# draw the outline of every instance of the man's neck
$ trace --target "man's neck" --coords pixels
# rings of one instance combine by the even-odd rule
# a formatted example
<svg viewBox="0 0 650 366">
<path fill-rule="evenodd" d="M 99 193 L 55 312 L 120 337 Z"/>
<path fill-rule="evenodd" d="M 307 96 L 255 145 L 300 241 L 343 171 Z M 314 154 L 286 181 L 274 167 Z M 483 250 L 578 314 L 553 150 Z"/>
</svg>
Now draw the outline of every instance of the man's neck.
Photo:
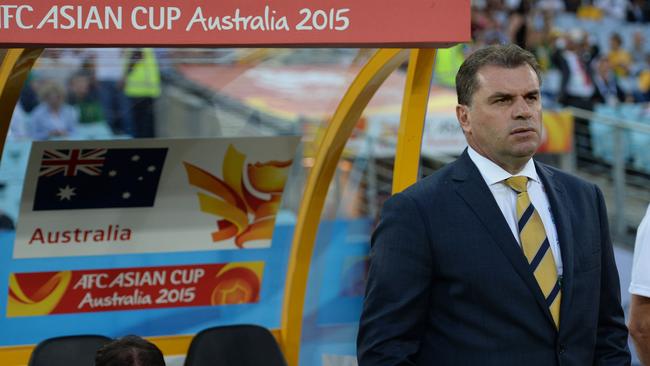
<svg viewBox="0 0 650 366">
<path fill-rule="evenodd" d="M 482 151 L 482 150 L 470 145 L 471 148 L 478 154 L 491 161 L 509 173 L 515 175 L 521 171 L 532 157 L 518 159 L 512 162 L 503 162 L 493 158 L 487 154 Z"/>
</svg>

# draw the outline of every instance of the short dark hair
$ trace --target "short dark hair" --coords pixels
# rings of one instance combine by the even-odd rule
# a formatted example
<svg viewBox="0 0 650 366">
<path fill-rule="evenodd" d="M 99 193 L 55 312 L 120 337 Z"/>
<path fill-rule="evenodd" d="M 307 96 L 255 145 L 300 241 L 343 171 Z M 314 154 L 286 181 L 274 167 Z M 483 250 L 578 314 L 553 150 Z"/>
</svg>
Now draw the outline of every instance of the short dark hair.
<svg viewBox="0 0 650 366">
<path fill-rule="evenodd" d="M 478 88 L 478 81 L 476 76 L 480 69 L 485 66 L 497 66 L 507 68 L 515 68 L 524 65 L 528 65 L 533 69 L 537 76 L 540 87 L 542 82 L 541 78 L 539 64 L 532 53 L 513 44 L 507 45 L 495 45 L 486 47 L 473 52 L 462 64 L 456 76 L 456 87 L 458 103 L 464 105 L 470 105 L 473 95 Z"/>
<path fill-rule="evenodd" d="M 152 343 L 136 335 L 128 335 L 121 338 L 116 339 L 104 345 L 97 351 L 95 359 L 95 366 L 165 366 L 164 356 L 158 347 Z"/>
<path fill-rule="evenodd" d="M 619 45 L 623 45 L 623 40 L 622 36 L 618 33 L 615 32 L 611 34 L 610 39 L 616 41 Z"/>
</svg>

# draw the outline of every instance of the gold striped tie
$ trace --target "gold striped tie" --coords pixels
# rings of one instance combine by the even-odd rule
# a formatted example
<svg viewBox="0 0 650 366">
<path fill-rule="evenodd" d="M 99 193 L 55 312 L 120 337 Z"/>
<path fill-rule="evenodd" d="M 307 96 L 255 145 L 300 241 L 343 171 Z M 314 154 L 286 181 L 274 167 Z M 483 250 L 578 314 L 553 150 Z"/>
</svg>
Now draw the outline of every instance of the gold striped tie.
<svg viewBox="0 0 650 366">
<path fill-rule="evenodd" d="M 519 234 L 523 251 L 529 263 L 529 266 L 534 275 L 543 294 L 557 328 L 559 328 L 561 295 L 561 291 L 554 259 L 544 227 L 538 212 L 531 203 L 527 190 L 528 177 L 523 176 L 515 176 L 505 180 L 506 184 L 514 190 L 517 194 L 517 203 L 516 201 Z"/>
</svg>

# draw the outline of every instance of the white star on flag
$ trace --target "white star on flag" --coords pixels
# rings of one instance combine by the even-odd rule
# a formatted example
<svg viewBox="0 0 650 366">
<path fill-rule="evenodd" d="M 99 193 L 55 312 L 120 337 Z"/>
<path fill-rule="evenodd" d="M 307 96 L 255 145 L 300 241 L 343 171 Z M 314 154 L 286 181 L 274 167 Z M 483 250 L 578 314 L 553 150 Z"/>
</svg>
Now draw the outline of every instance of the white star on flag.
<svg viewBox="0 0 650 366">
<path fill-rule="evenodd" d="M 76 188 L 71 187 L 67 185 L 63 188 L 59 188 L 59 193 L 57 193 L 57 197 L 58 196 L 60 201 L 66 200 L 70 201 L 72 197 L 73 196 L 77 194 L 74 192 Z"/>
</svg>

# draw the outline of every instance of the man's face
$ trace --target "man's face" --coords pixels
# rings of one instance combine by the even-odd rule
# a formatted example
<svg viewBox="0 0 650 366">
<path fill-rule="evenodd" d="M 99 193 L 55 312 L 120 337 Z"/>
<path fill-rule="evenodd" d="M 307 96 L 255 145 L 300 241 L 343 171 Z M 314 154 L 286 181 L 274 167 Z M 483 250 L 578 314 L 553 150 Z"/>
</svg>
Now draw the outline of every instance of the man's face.
<svg viewBox="0 0 650 366">
<path fill-rule="evenodd" d="M 45 97 L 45 102 L 53 109 L 57 109 L 63 105 L 64 101 L 65 98 L 63 94 L 57 91 L 50 91 Z"/>
<path fill-rule="evenodd" d="M 496 66 L 483 66 L 477 73 L 478 88 L 472 97 L 470 106 L 458 105 L 456 109 L 457 117 L 466 136 L 469 145 L 481 154 L 511 173 L 517 173 L 536 151 L 541 142 L 541 121 L 542 111 L 538 78 L 533 69 L 526 64 L 515 68 L 507 68 Z"/>
</svg>

